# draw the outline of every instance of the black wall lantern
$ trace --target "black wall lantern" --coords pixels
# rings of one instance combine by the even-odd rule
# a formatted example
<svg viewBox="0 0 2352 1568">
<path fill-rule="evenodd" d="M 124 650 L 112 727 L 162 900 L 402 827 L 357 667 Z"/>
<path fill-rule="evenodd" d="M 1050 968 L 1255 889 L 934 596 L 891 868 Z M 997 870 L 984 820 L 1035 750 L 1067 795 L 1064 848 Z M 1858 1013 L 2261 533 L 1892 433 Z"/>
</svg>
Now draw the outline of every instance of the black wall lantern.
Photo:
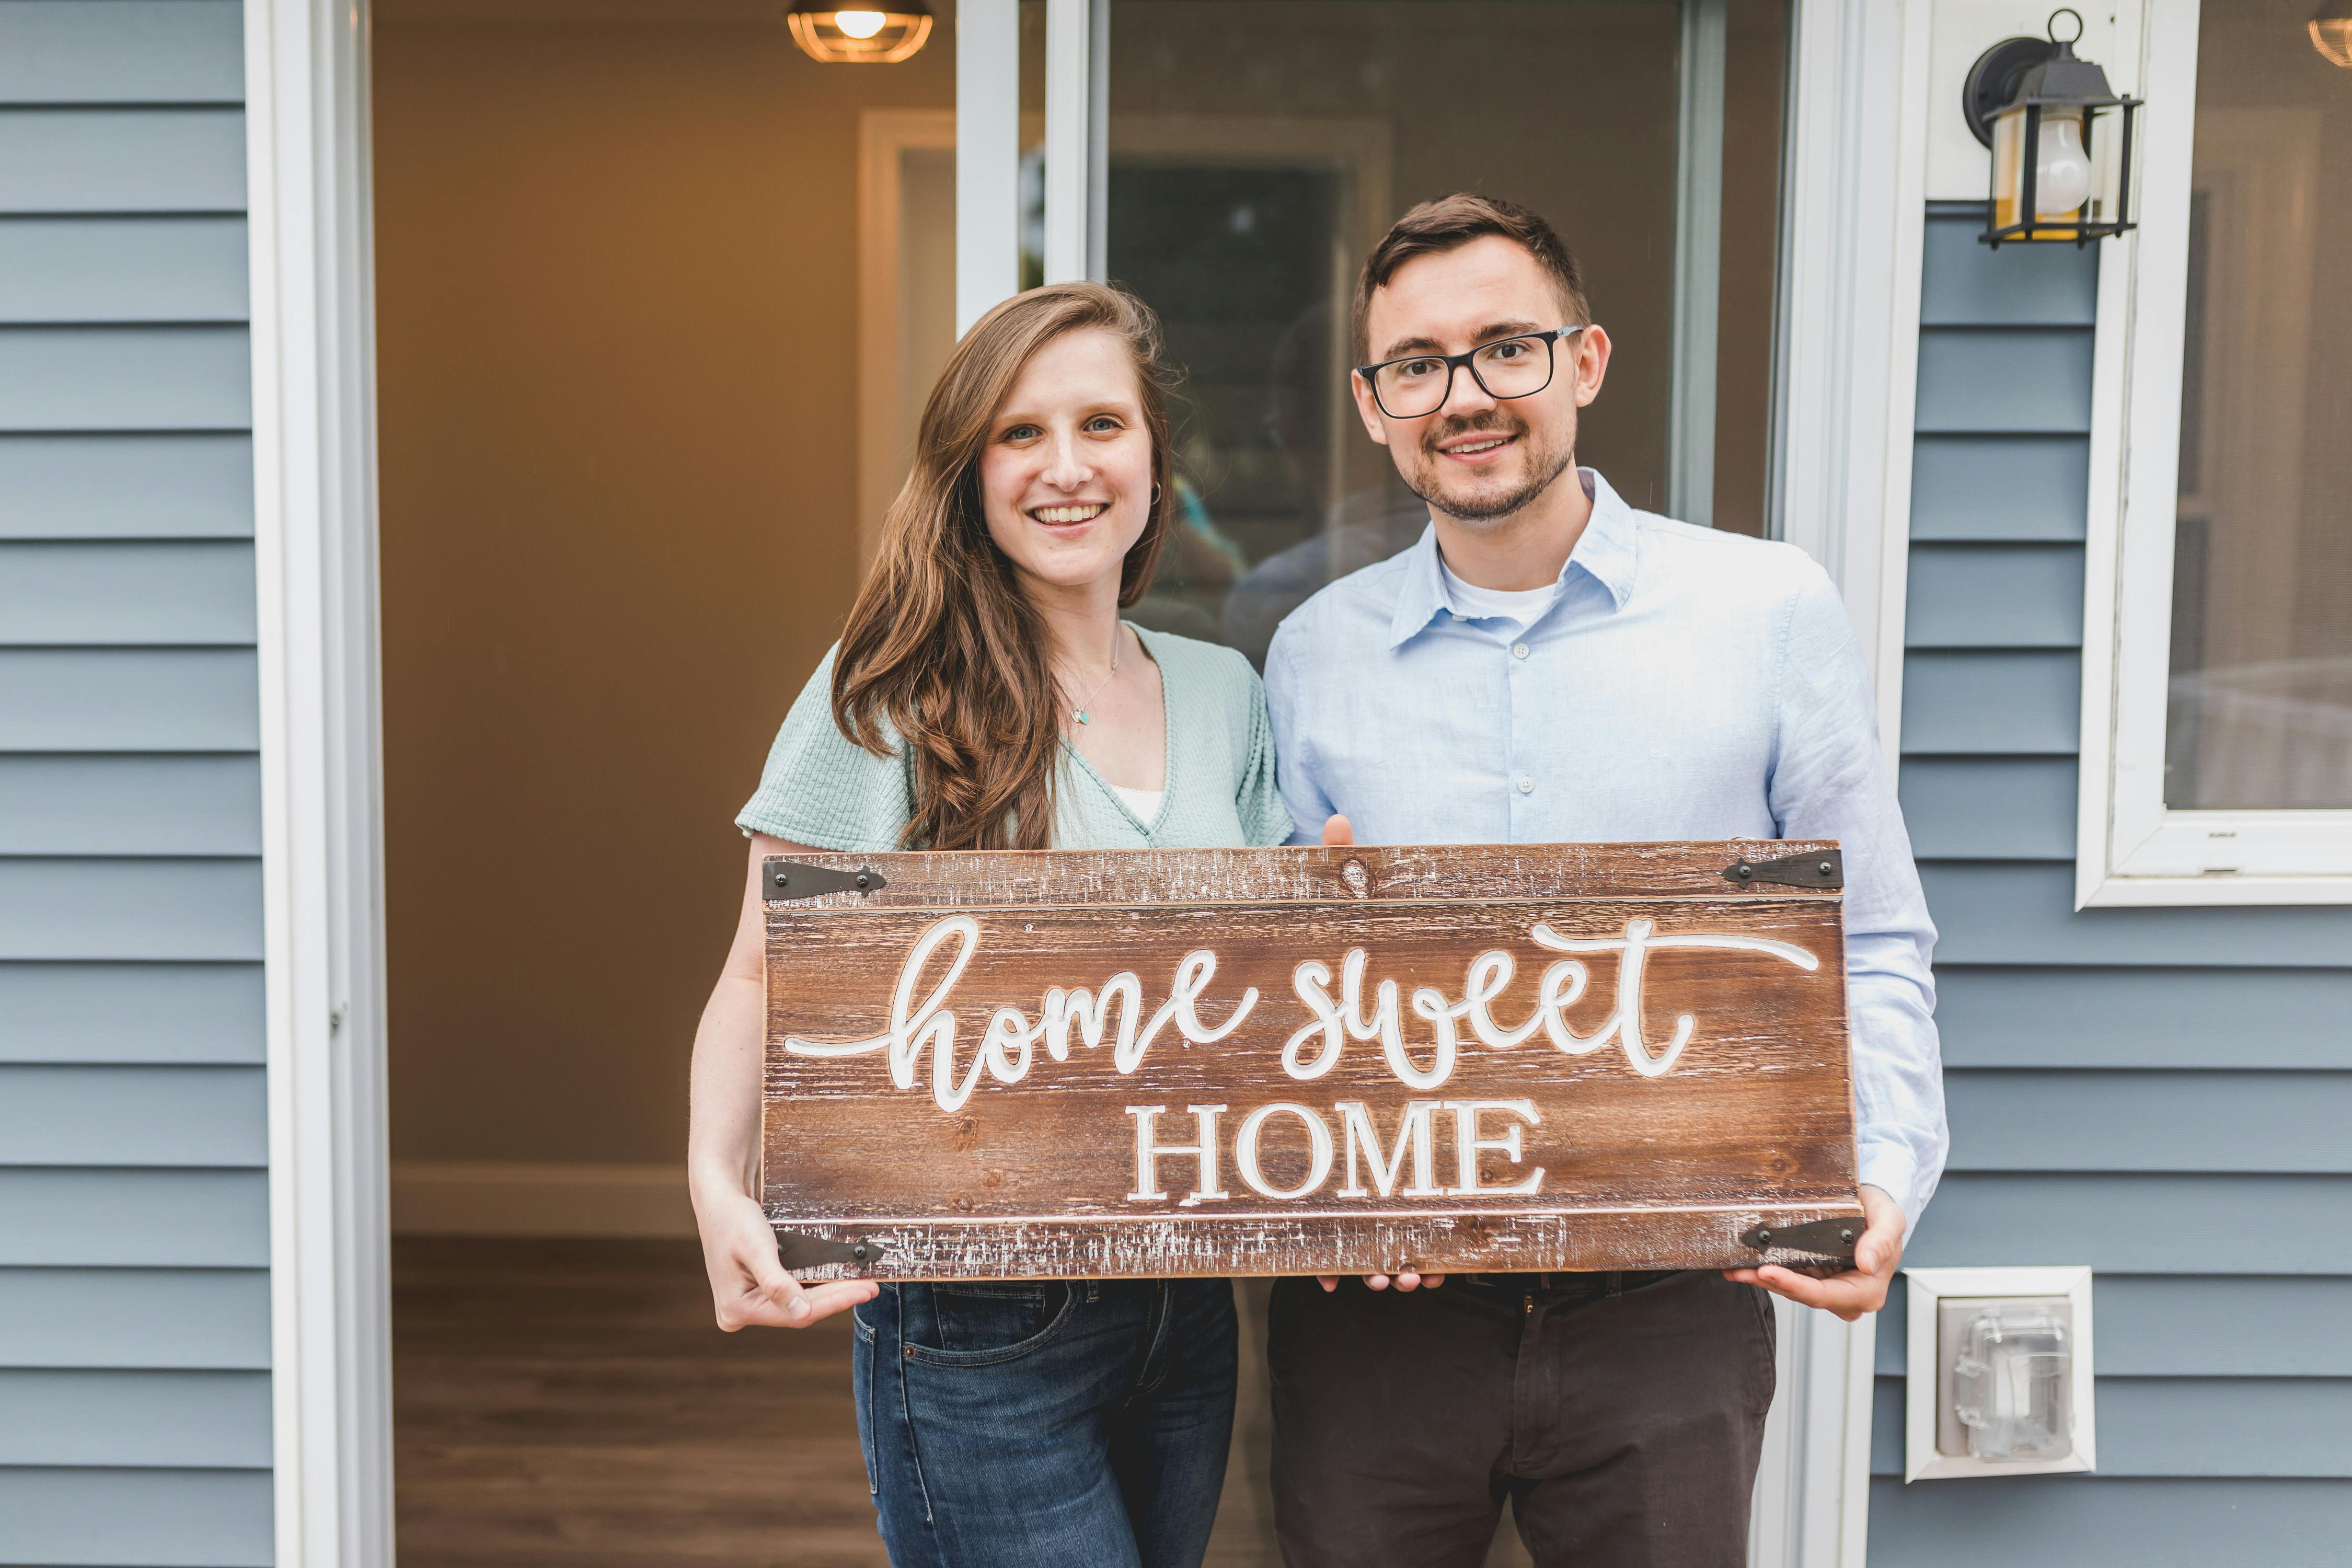
<svg viewBox="0 0 2352 1568">
<path fill-rule="evenodd" d="M 1992 152 L 1985 243 L 2071 241 L 2078 246 L 2131 230 L 2130 176 L 2140 100 L 2115 94 L 2101 66 L 2076 57 L 2072 47 L 2082 37 L 2082 16 L 2073 9 L 2061 9 L 2051 16 L 2047 38 L 2007 38 L 1984 52 L 1970 69 L 1964 89 L 1964 108 L 1973 134 Z M 2098 153 L 2112 137 L 2118 149 L 2114 193 L 2103 190 L 2105 167 Z M 2073 37 L 2060 41 L 2055 33 L 2064 16 L 2074 22 Z"/>
</svg>

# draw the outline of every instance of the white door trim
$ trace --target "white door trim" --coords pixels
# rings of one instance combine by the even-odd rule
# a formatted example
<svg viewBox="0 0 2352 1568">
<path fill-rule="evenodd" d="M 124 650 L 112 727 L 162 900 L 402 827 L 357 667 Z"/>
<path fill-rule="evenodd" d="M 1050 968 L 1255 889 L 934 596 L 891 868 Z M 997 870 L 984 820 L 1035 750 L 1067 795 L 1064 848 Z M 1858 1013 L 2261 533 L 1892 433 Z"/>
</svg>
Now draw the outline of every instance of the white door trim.
<svg viewBox="0 0 2352 1568">
<path fill-rule="evenodd" d="M 373 340 L 365 0 L 245 0 L 265 844 L 277 1563 L 386 1568 L 393 1557 Z M 1792 37 L 1777 479 L 1778 532 L 1822 559 L 1843 593 L 1874 672 L 1890 756 L 1900 712 L 1902 600 L 1925 163 L 1927 0 L 1800 0 Z M 1762 1568 L 1861 1568 L 1866 1521 L 1873 1327 L 1803 1311 L 1784 1319 L 1790 1442 L 1769 1461 L 1755 1561 Z M 1017 0 L 962 0 L 958 25 L 958 331 L 1018 282 Z"/>
<path fill-rule="evenodd" d="M 1020 290 L 1020 117 L 1019 107 L 1020 19 L 1018 0 L 960 0 L 956 8 L 957 282 L 956 331 L 959 337 L 991 307 Z"/>
<path fill-rule="evenodd" d="M 383 1026 L 372 285 L 366 0 L 245 0 L 267 1022 L 275 1546 L 278 1568 L 384 1568 L 393 1559 L 389 1277 Z"/>
<path fill-rule="evenodd" d="M 1882 746 L 1891 770 L 1899 760 L 1908 521 L 1928 138 L 1931 0 L 1800 0 L 1794 10 L 1782 207 L 1781 314 L 1774 446 L 1774 534 L 1803 548 L 1827 569 L 1841 592 L 1873 676 Z M 1828 1314 L 1780 1303 L 1780 1385 L 1753 1508 L 1750 1560 L 1755 1568 L 1862 1568 L 1866 1556 L 1875 1318 L 1848 1325 Z"/>
<path fill-rule="evenodd" d="M 859 410 L 857 512 L 860 582 L 870 568 L 879 546 L 883 519 L 902 481 L 911 449 L 911 430 L 903 426 L 910 367 L 910 303 L 903 176 L 905 153 L 915 149 L 952 153 L 956 144 L 956 110 L 932 108 L 866 109 L 860 114 L 858 200 L 858 383 Z"/>
<path fill-rule="evenodd" d="M 1676 147 L 1676 209 L 1665 513 L 1675 519 L 1712 527 L 1720 291 L 1724 131 L 1727 58 L 1727 0 L 1686 0 L 1682 4 Z"/>
</svg>

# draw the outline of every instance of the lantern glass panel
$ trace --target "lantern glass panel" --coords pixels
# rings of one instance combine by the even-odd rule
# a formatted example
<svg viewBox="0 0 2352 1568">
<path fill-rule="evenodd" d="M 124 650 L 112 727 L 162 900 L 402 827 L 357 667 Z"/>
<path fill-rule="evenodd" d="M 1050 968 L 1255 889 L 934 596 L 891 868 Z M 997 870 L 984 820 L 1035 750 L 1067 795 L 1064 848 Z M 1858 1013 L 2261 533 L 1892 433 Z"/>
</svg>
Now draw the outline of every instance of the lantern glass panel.
<svg viewBox="0 0 2352 1568">
<path fill-rule="evenodd" d="M 1992 153 L 1995 226 L 2004 229 L 2022 222 L 2027 144 L 2033 146 L 2035 217 L 2065 225 L 2055 229 L 2036 228 L 2030 237 L 2037 239 L 2074 238 L 2075 222 L 2104 222 L 2109 216 L 2105 196 L 2108 161 L 2092 142 L 2119 121 L 2117 116 L 2063 106 L 2042 106 L 2032 137 L 2027 135 L 2029 120 L 2037 118 L 2028 106 L 2016 106 L 2003 111 L 1994 121 Z"/>
</svg>

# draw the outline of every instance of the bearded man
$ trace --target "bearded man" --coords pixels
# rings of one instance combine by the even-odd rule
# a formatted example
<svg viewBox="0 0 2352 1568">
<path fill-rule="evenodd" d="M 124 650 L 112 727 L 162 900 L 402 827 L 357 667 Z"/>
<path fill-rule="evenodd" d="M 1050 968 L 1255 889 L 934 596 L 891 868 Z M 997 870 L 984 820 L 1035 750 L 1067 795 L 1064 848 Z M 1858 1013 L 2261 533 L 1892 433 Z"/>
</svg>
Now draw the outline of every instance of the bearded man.
<svg viewBox="0 0 2352 1568">
<path fill-rule="evenodd" d="M 1934 935 L 1879 740 L 1864 663 L 1830 579 L 1798 550 L 1638 512 L 1575 456 L 1580 411 L 1599 397 L 1611 355 L 1572 257 L 1543 218 L 1515 205 L 1465 194 L 1416 206 L 1372 250 L 1355 290 L 1353 395 L 1364 425 L 1429 510 L 1429 529 L 1405 552 L 1331 584 L 1283 621 L 1265 668 L 1286 806 L 1330 843 L 1641 841 L 1727 838 L 1838 838 L 1844 847 L 1846 946 L 1864 1230 L 1851 1271 L 1818 1279 L 1780 1268 L 1280 1281 L 1270 1311 L 1276 1528 L 1292 1568 L 1480 1563 L 1507 1497 L 1523 1541 L 1541 1568 L 1736 1568 L 1746 1562 L 1749 1499 L 1775 1376 L 1770 1292 L 1851 1319 L 1883 1305 L 1908 1230 L 1937 1184 L 1948 1148 L 1928 961 Z"/>
</svg>

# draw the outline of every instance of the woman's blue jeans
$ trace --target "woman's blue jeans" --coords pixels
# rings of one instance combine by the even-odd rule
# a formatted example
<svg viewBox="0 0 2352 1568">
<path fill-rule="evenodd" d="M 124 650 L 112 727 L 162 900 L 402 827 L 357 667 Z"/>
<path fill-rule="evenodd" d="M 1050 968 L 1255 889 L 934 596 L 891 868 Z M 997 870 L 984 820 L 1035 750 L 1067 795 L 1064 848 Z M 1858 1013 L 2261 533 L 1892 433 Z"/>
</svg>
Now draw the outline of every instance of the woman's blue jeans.
<svg viewBox="0 0 2352 1568">
<path fill-rule="evenodd" d="M 859 1430 L 883 1538 L 897 1568 L 1196 1568 L 1207 1547 L 1221 1492 L 1234 1407 L 1236 1325 L 1230 1284 L 1223 1279 L 889 1285 L 855 1310 L 855 1386 Z"/>
</svg>

